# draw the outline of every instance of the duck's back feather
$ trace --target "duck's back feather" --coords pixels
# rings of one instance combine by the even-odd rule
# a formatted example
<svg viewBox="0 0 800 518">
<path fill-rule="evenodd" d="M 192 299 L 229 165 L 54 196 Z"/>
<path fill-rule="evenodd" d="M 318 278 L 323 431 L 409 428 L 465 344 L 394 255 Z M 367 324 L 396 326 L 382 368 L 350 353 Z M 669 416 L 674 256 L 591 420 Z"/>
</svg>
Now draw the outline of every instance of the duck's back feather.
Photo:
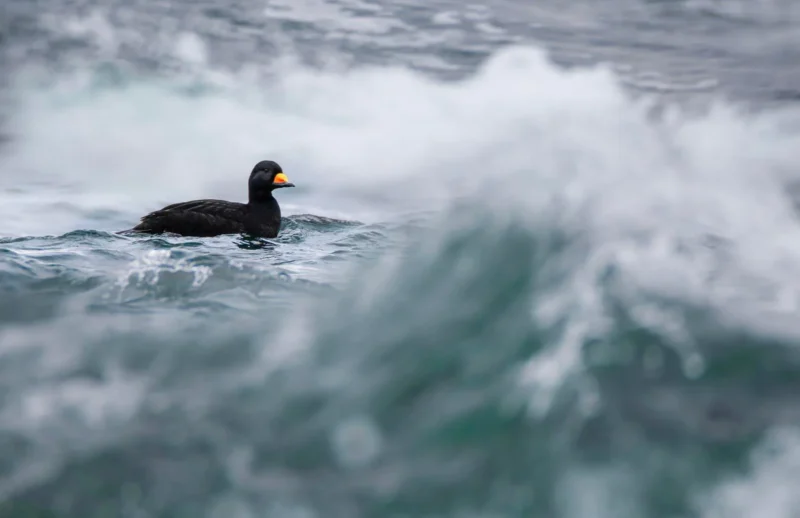
<svg viewBox="0 0 800 518">
<path fill-rule="evenodd" d="M 186 236 L 205 237 L 226 234 L 242 233 L 246 231 L 245 224 L 249 209 L 246 204 L 210 199 L 204 199 L 172 204 L 144 216 L 138 225 L 131 230 L 146 233 L 161 233 L 166 232 L 175 233 Z"/>
</svg>

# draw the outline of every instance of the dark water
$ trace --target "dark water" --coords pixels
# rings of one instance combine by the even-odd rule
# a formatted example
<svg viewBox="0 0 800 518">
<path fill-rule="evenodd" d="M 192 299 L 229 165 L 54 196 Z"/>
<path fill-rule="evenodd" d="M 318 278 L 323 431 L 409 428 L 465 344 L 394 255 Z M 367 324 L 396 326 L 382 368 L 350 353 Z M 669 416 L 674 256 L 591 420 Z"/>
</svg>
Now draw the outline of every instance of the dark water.
<svg viewBox="0 0 800 518">
<path fill-rule="evenodd" d="M 654 1 L 438 3 L 346 1 L 263 2 L 78 2 L 10 0 L 0 15 L 0 517 L 341 517 L 790 518 L 800 509 L 794 483 L 800 470 L 800 329 L 796 318 L 800 293 L 800 228 L 796 206 L 800 140 L 799 9 L 791 2 Z M 277 239 L 134 237 L 119 234 L 148 210 L 199 196 L 243 200 L 246 174 L 257 160 L 277 159 L 297 188 L 278 193 L 285 224 Z"/>
</svg>

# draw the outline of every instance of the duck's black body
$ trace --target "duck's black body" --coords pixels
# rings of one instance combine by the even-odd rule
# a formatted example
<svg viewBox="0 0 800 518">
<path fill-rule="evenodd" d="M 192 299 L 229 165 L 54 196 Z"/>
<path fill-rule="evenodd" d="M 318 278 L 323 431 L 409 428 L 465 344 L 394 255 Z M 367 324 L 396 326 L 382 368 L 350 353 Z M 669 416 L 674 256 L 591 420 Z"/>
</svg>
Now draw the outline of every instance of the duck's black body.
<svg viewBox="0 0 800 518">
<path fill-rule="evenodd" d="M 166 232 L 193 237 L 210 237 L 219 235 L 244 233 L 257 237 L 273 238 L 278 235 L 281 223 L 281 211 L 277 201 L 272 194 L 273 189 L 295 186 L 286 177 L 277 163 L 270 161 L 261 161 L 254 167 L 249 180 L 249 200 L 247 204 L 211 199 L 197 200 L 172 204 L 146 215 L 132 231 L 141 233 L 158 234 Z"/>
<path fill-rule="evenodd" d="M 133 231 L 156 234 L 166 232 L 195 237 L 209 237 L 225 234 L 246 233 L 258 237 L 276 238 L 280 229 L 281 219 L 280 207 L 275 199 L 271 198 L 270 202 L 246 204 L 213 199 L 199 200 L 173 204 L 144 216 Z"/>
</svg>

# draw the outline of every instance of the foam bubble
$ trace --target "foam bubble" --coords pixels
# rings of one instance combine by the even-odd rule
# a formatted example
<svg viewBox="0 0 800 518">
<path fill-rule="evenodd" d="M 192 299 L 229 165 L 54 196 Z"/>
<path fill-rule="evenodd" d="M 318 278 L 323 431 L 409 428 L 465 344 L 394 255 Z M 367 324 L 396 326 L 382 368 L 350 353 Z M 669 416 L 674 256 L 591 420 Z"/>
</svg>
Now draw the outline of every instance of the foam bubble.
<svg viewBox="0 0 800 518">
<path fill-rule="evenodd" d="M 177 36 L 175 44 L 175 54 L 183 60 L 191 64 L 200 65 L 207 63 L 207 51 L 205 43 L 197 34 L 191 33 L 182 33 Z"/>
<path fill-rule="evenodd" d="M 365 466 L 376 458 L 382 447 L 382 440 L 380 432 L 372 420 L 366 417 L 355 417 L 339 423 L 333 431 L 331 438 L 333 449 L 340 464 L 345 467 L 354 468 Z"/>
<path fill-rule="evenodd" d="M 74 37 L 87 37 L 106 55 L 111 55 L 117 52 L 119 43 L 115 29 L 108 19 L 106 14 L 101 9 L 94 9 L 86 16 L 71 16 L 65 17 L 56 15 L 46 14 L 42 17 L 42 22 L 47 29 Z"/>
</svg>

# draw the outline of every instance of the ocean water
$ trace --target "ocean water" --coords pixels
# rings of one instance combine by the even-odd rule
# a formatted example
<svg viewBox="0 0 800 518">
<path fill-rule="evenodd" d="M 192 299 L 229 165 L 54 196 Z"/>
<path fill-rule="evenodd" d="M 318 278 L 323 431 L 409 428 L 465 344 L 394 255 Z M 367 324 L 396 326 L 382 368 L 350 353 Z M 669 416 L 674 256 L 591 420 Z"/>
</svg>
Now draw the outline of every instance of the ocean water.
<svg viewBox="0 0 800 518">
<path fill-rule="evenodd" d="M 793 518 L 800 510 L 794 484 L 800 473 L 800 230 L 798 184 L 800 177 L 800 9 L 790 0 L 541 2 L 499 0 L 484 4 L 325 0 L 243 2 L 4 0 L 0 19 L 0 517 L 439 518 Z M 120 235 L 148 211 L 201 196 L 244 201 L 248 170 L 261 159 L 277 160 L 297 187 L 277 192 L 285 223 L 276 240 L 233 235 L 207 239 Z"/>
</svg>

